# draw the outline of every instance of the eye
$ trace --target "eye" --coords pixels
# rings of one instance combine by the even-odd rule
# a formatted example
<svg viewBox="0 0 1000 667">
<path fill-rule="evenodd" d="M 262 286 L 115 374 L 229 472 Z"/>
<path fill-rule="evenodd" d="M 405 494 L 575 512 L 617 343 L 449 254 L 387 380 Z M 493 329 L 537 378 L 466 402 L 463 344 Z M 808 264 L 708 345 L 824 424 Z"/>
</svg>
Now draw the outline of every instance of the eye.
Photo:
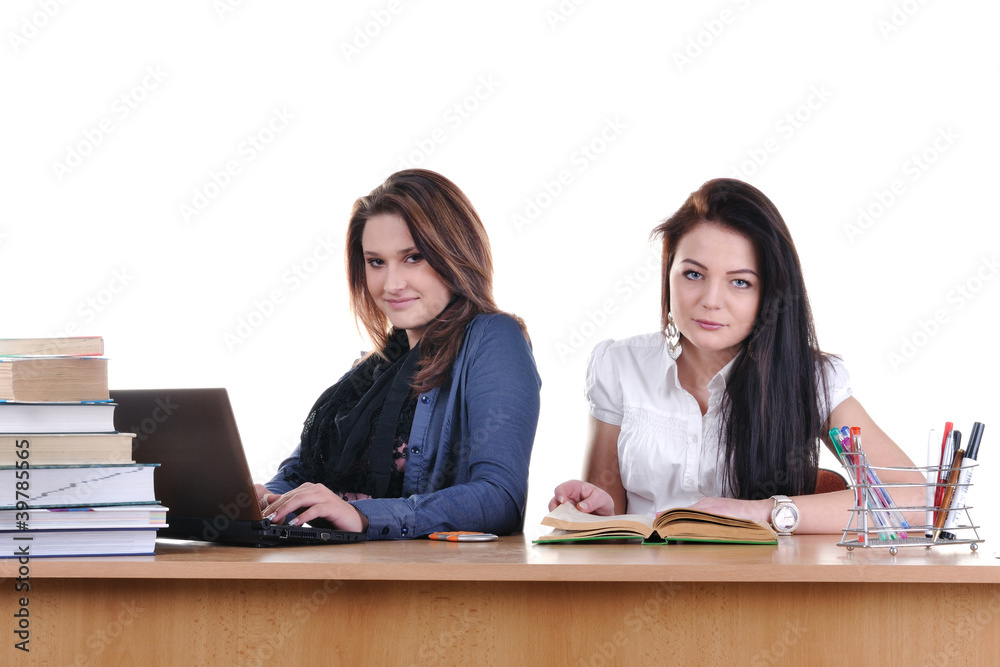
<svg viewBox="0 0 1000 667">
<path fill-rule="evenodd" d="M 415 254 L 408 255 L 405 259 L 406 262 L 411 263 L 417 263 L 423 260 L 423 256 L 418 253 L 413 253 Z"/>
<path fill-rule="evenodd" d="M 384 265 L 384 260 L 377 258 L 369 258 L 366 262 L 370 267 L 374 268 L 378 268 Z"/>
<path fill-rule="evenodd" d="M 703 277 L 701 273 L 697 271 L 691 270 L 685 270 L 682 275 L 686 278 L 690 280 L 698 280 Z"/>
<path fill-rule="evenodd" d="M 733 279 L 732 284 L 736 287 L 742 289 L 747 289 L 753 286 L 748 280 L 742 279 Z"/>
</svg>

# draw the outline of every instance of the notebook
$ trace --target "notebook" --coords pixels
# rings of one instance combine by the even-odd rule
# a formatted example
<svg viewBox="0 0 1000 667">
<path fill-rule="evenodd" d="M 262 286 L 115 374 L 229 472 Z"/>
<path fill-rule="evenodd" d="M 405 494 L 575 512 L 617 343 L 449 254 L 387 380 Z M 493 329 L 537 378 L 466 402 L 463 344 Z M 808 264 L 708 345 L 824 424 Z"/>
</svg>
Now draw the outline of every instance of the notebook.
<svg viewBox="0 0 1000 667">
<path fill-rule="evenodd" d="M 161 464 L 153 476 L 157 501 L 167 507 L 167 527 L 159 530 L 160 537 L 261 546 L 304 544 L 354 543 L 365 540 L 365 533 L 326 528 L 273 524 L 262 516 L 227 390 L 223 388 L 111 390 L 111 399 L 115 402 L 114 423 L 118 431 L 136 433 L 132 454 L 136 462 Z"/>
</svg>

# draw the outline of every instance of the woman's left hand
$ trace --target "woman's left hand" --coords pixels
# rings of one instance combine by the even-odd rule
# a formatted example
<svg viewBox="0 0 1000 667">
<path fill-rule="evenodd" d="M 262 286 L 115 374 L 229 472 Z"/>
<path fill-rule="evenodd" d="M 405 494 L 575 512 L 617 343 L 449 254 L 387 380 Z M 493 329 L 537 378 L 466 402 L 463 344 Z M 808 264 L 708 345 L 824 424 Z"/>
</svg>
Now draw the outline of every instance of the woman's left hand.
<svg viewBox="0 0 1000 667">
<path fill-rule="evenodd" d="M 716 497 L 703 497 L 689 507 L 693 509 L 765 523 L 769 523 L 774 503 L 771 499 L 753 501 Z"/>
<path fill-rule="evenodd" d="M 282 524 L 288 514 L 304 508 L 288 525 L 292 526 L 306 523 L 318 518 L 324 519 L 338 529 L 355 532 L 363 532 L 367 530 L 368 519 L 354 507 L 322 484 L 306 483 L 280 496 L 272 493 L 267 499 L 271 501 L 263 511 L 265 517 L 269 517 L 273 523 Z"/>
</svg>

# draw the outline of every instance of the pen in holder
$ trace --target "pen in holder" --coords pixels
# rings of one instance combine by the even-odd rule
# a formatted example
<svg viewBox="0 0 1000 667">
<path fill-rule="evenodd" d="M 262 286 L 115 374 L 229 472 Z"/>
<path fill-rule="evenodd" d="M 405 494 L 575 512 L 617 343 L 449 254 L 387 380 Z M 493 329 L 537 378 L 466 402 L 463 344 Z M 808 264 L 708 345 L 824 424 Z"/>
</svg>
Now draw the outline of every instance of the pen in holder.
<svg viewBox="0 0 1000 667">
<path fill-rule="evenodd" d="M 850 511 L 849 521 L 837 546 L 844 546 L 850 551 L 856 548 L 886 548 L 894 556 L 900 547 L 922 546 L 927 548 L 944 545 L 968 544 L 974 552 L 982 540 L 968 510 L 966 499 L 976 461 L 974 451 L 972 457 L 961 450 L 956 451 L 947 465 L 918 467 L 872 467 L 861 445 L 860 428 L 832 430 L 830 434 L 851 482 L 848 486 L 855 490 L 855 505 Z M 897 506 L 891 497 L 903 489 L 916 487 L 922 490 L 921 497 L 927 499 L 924 505 Z M 880 475 L 895 471 L 919 473 L 926 483 L 881 482 Z M 926 518 L 924 524 L 911 525 L 904 517 L 904 513 L 914 513 Z M 982 425 L 973 431 L 977 449 Z"/>
</svg>

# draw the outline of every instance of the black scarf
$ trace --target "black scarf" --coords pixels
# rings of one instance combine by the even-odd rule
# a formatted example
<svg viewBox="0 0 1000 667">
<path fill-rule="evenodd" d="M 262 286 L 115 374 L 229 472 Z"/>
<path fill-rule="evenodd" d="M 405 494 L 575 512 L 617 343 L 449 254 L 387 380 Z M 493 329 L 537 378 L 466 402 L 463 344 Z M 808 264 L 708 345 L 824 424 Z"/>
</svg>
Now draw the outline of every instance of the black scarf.
<svg viewBox="0 0 1000 667">
<path fill-rule="evenodd" d="M 419 345 L 410 351 L 405 330 L 394 330 L 383 352 L 385 359 L 373 354 L 360 362 L 345 376 L 321 395 L 312 408 L 303 428 L 300 455 L 307 481 L 321 482 L 333 490 L 341 491 L 340 482 L 355 463 L 368 441 L 373 414 L 380 410 L 369 455 L 375 490 L 373 497 L 383 497 L 388 486 L 397 425 L 401 409 L 409 394 L 419 355 Z"/>
</svg>

